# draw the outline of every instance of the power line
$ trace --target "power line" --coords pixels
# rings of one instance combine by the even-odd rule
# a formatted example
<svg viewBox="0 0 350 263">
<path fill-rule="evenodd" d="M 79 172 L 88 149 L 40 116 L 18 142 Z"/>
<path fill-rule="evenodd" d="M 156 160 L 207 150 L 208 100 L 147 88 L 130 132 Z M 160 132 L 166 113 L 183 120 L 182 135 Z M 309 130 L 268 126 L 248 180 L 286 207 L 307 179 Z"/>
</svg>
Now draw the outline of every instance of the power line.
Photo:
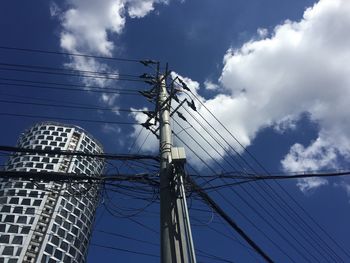
<svg viewBox="0 0 350 263">
<path fill-rule="evenodd" d="M 282 248 L 279 244 L 278 244 L 268 235 L 263 232 L 261 228 L 256 225 L 250 218 L 246 216 L 246 214 L 241 212 L 236 205 L 235 205 L 227 198 L 221 193 L 214 189 L 221 198 L 226 202 L 246 220 L 259 232 L 266 238 L 278 249 L 287 257 L 293 262 L 295 262 Z M 208 167 L 210 170 L 214 171 L 214 175 L 216 173 L 214 169 L 209 166 L 198 154 L 196 151 L 195 151 L 185 142 L 178 136 L 174 134 L 193 154 L 202 161 L 204 165 Z M 197 171 L 196 174 L 200 174 Z M 191 169 L 195 170 L 193 167 Z M 203 176 L 201 178 L 204 180 Z M 209 185 L 211 185 L 210 182 Z"/>
<path fill-rule="evenodd" d="M 136 59 L 132 59 L 113 57 L 102 56 L 88 55 L 90 54 L 75 53 L 63 52 L 46 50 L 38 49 L 23 48 L 6 46 L 0 46 L 0 49 L 9 50 L 26 52 L 39 53 L 47 54 L 64 55 L 80 57 L 84 57 L 100 59 L 111 60 L 119 61 L 132 62 L 140 62 L 140 60 Z"/>
<path fill-rule="evenodd" d="M 187 177 L 187 179 L 193 186 L 196 191 L 203 199 L 206 202 L 228 223 L 252 248 L 261 256 L 263 257 L 266 262 L 272 263 L 274 262 L 271 258 L 271 257 L 267 255 L 267 253 L 262 250 L 241 228 L 235 223 L 233 219 L 229 217 L 221 207 L 206 193 L 189 177 Z"/>
<path fill-rule="evenodd" d="M 43 103 L 29 102 L 21 101 L 1 100 L 0 98 L 0 103 L 8 103 L 13 104 L 28 105 L 39 106 L 57 108 L 79 109 L 86 110 L 98 110 L 102 111 L 119 112 L 130 112 L 128 113 L 136 112 L 140 113 L 145 111 L 141 110 L 122 109 L 116 108 L 110 108 L 95 106 L 78 106 L 59 104 L 51 104 Z"/>
<path fill-rule="evenodd" d="M 117 160 L 138 160 L 147 159 L 152 160 L 159 161 L 159 157 L 154 156 L 150 155 L 120 154 L 107 154 L 109 153 L 98 154 L 88 153 L 76 151 L 69 151 L 55 150 L 37 149 L 23 148 L 8 146 L 0 145 L 0 151 L 11 152 L 33 154 L 47 154 L 67 156 L 77 156 L 97 158 Z"/>
<path fill-rule="evenodd" d="M 33 80 L 29 80 L 14 78 L 0 78 L 0 80 L 8 81 L 21 82 L 33 84 L 41 84 L 58 86 L 69 87 L 86 88 L 83 90 L 94 89 L 106 90 L 117 91 L 123 91 L 138 92 L 139 90 L 140 89 L 120 88 L 110 88 L 107 86 L 103 87 L 99 86 L 86 85 L 78 84 L 67 83 L 57 82 L 53 82 Z"/>
<path fill-rule="evenodd" d="M 22 87 L 27 87 L 39 89 L 61 90 L 68 91 L 72 91 L 76 92 L 80 91 L 96 93 L 112 94 L 131 95 L 136 95 L 138 96 L 142 94 L 140 94 L 135 92 L 131 92 L 114 89 L 108 88 L 105 89 L 101 88 L 89 88 L 87 85 L 86 88 L 73 88 L 57 87 L 36 85 L 16 83 L 1 83 L 0 81 L 0 87 L 5 85 L 9 86 Z"/>
<path fill-rule="evenodd" d="M 290 211 L 286 209 L 286 206 L 293 210 L 281 197 L 277 199 L 273 198 L 272 198 L 271 193 L 267 191 L 262 187 L 258 185 L 261 189 L 271 197 L 277 204 L 277 205 L 289 215 Z M 255 172 L 256 172 L 254 168 L 237 152 L 227 141 L 227 140 L 223 138 L 221 134 L 219 134 L 215 128 L 197 111 L 197 112 L 210 127 L 222 138 L 233 151 L 235 151 L 238 156 Z M 191 92 L 192 94 L 211 115 L 212 116 L 218 121 L 220 125 L 224 127 L 226 131 L 230 133 L 238 144 L 245 149 L 242 144 L 238 141 L 236 137 L 233 136 L 231 132 L 227 130 L 227 128 L 223 126 L 223 125 L 214 115 L 204 104 L 196 95 Z M 275 195 L 279 196 L 271 186 L 267 184 L 267 185 L 275 194 Z M 278 200 L 282 200 L 285 204 L 281 206 L 278 202 Z M 337 257 L 339 258 L 339 256 L 333 251 L 335 250 L 330 249 L 333 254 Z M 317 242 L 315 243 L 320 244 L 316 241 L 314 241 L 310 243 L 309 244 L 314 247 L 313 242 Z M 325 252 L 327 250 L 323 249 L 318 251 L 323 254 L 324 250 Z M 256 190 L 254 185 L 251 186 L 255 189 L 255 192 L 260 193 Z M 278 211 L 280 210 L 274 210 L 276 211 L 282 216 L 282 214 Z M 298 231 L 299 233 L 299 231 L 298 227 L 294 229 Z M 328 244 L 326 242 L 325 245 L 329 248 Z M 223 146 L 224 151 L 227 151 L 224 147 Z M 287 219 L 283 216 L 283 217 L 286 221 Z M 228 152 L 229 157 L 231 154 Z M 321 238 L 320 241 L 324 242 Z M 273 205 L 269 202 L 271 206 Z M 314 238 L 311 235 L 312 239 Z M 263 198 L 266 200 L 264 196 Z M 296 213 L 295 211 L 292 212 Z"/>
<path fill-rule="evenodd" d="M 69 76 L 78 77 L 102 79 L 113 80 L 123 81 L 140 82 L 144 82 L 143 80 L 137 79 L 126 78 L 114 77 L 97 75 L 79 74 L 69 73 L 59 72 L 55 72 L 39 70 L 22 69 L 14 68 L 8 68 L 0 67 L 0 70 L 9 71 L 24 72 L 31 73 L 35 73 L 53 75 Z"/>
<path fill-rule="evenodd" d="M 159 255 L 143 252 L 132 250 L 116 247 L 109 246 L 97 244 L 95 243 L 91 243 L 92 246 L 108 249 L 115 250 L 117 251 L 129 253 L 139 255 L 152 257 L 159 258 Z"/>
<path fill-rule="evenodd" d="M 118 73 L 102 71 L 82 70 L 68 68 L 64 68 L 47 66 L 42 66 L 27 64 L 20 64 L 10 63 L 0 62 L 0 66 L 16 67 L 23 68 L 37 69 L 55 71 L 71 72 L 75 73 L 86 74 L 86 73 L 96 75 L 102 75 L 118 77 L 128 77 L 140 79 L 140 76 L 129 74 Z"/>
<path fill-rule="evenodd" d="M 265 221 L 271 228 L 283 238 L 282 234 L 278 230 L 275 226 L 268 221 L 251 205 L 236 191 L 233 190 L 233 189 L 229 189 L 232 191 L 247 205 Z M 296 237 L 283 225 L 278 221 L 275 218 L 270 212 L 261 205 L 260 205 L 264 212 L 270 216 L 272 220 L 276 222 L 276 224 L 280 225 L 287 234 L 293 238 L 296 242 L 298 244 Z M 294 243 L 289 241 L 288 239 L 284 238 L 285 241 L 306 260 L 307 260 L 303 253 L 294 245 Z M 185 131 L 196 144 L 203 150 L 207 153 L 209 157 L 215 161 L 216 161 L 203 147 L 200 143 L 189 134 L 187 130 L 185 130 Z M 254 197 L 251 193 L 244 188 L 241 189 L 246 193 L 252 198 L 254 202 L 259 203 L 259 200 Z M 268 201 L 261 193 L 257 192 L 265 201 Z M 276 211 L 286 220 L 284 216 L 277 210 Z M 214 148 L 206 139 L 205 141 L 213 148 Z M 174 121 L 181 127 L 181 126 L 175 119 Z M 223 178 L 219 179 L 222 180 L 226 185 L 226 183 Z M 308 254 L 310 255 L 316 260 L 317 260 L 312 254 Z M 220 165 L 221 169 L 225 170 L 225 168 Z M 274 208 L 270 202 L 268 202 L 272 208 Z M 303 249 L 308 253 L 306 249 L 302 246 Z M 241 186 L 242 185 L 238 184 L 237 185 L 241 187 Z M 198 131 L 196 132 L 200 134 Z M 195 129 L 194 126 L 193 129 Z"/>
<path fill-rule="evenodd" d="M 227 175 L 223 175 L 215 176 L 216 179 L 222 178 L 235 179 L 241 179 L 242 181 L 220 185 L 216 185 L 211 187 L 206 187 L 202 189 L 205 190 L 210 190 L 227 187 L 243 184 L 248 183 L 264 180 L 279 180 L 296 179 L 311 178 L 318 177 L 318 178 L 329 177 L 350 176 L 350 171 L 345 172 L 324 173 L 312 174 L 305 174 L 287 175 L 271 176 L 273 175 L 265 176 L 258 175 L 256 176 L 249 176 L 231 175 L 233 176 Z"/>
<path fill-rule="evenodd" d="M 293 196 L 289 194 L 287 190 L 281 185 L 277 182 L 275 182 L 279 187 L 297 206 L 325 235 L 345 254 L 350 258 L 350 254 L 331 237 L 327 231 L 303 208 L 296 200 Z M 260 167 L 268 174 L 270 174 L 257 159 L 247 150 L 227 128 L 206 106 L 192 91 L 188 89 L 195 98 L 225 130 L 248 154 L 258 165 Z M 318 234 L 304 219 L 304 218 L 299 215 L 284 199 L 280 197 L 280 200 L 284 202 L 284 206 L 289 209 L 286 211 L 292 211 L 300 221 L 308 227 L 318 238 L 335 256 L 339 258 L 339 256 Z M 279 196 L 277 192 L 268 184 L 266 185 L 274 192 L 276 196 Z"/>
<path fill-rule="evenodd" d="M 125 235 L 118 233 L 107 231 L 102 230 L 98 229 L 95 229 L 94 231 L 102 233 L 109 235 L 123 238 L 142 243 L 154 246 L 159 247 L 159 245 L 160 244 L 149 241 L 143 240 L 136 238 Z"/>
<path fill-rule="evenodd" d="M 141 125 L 140 123 L 132 122 L 111 121 L 105 120 L 98 120 L 84 119 L 72 118 L 68 118 L 53 116 L 36 115 L 24 114 L 8 113 L 4 112 L 0 112 L 0 115 L 4 116 L 21 117 L 39 119 L 47 119 L 73 121 L 81 122 L 94 123 L 110 124 L 129 125 Z"/>
</svg>

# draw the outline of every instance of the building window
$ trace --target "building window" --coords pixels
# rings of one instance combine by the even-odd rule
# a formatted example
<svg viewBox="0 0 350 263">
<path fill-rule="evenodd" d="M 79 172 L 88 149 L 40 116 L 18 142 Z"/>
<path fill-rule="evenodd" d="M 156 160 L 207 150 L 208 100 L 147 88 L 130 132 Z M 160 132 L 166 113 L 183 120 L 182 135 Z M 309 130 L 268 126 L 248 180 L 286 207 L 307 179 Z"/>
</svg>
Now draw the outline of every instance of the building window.
<svg viewBox="0 0 350 263">
<path fill-rule="evenodd" d="M 3 255 L 7 255 L 12 256 L 13 255 L 14 247 L 8 246 L 6 246 L 3 251 L 2 253 Z"/>
<path fill-rule="evenodd" d="M 29 207 L 28 209 L 27 207 L 25 214 L 30 215 L 34 215 L 35 211 L 35 208 L 33 208 Z"/>
<path fill-rule="evenodd" d="M 4 222 L 8 222 L 13 223 L 14 221 L 14 217 L 15 219 L 14 215 L 6 215 L 4 221 Z"/>
<path fill-rule="evenodd" d="M 30 205 L 30 199 L 28 198 L 24 198 L 26 199 L 23 199 L 21 204 L 24 205 Z"/>
<path fill-rule="evenodd" d="M 54 167 L 54 165 L 52 164 L 47 164 L 45 167 L 45 169 L 53 169 Z"/>
<path fill-rule="evenodd" d="M 29 191 L 29 197 L 38 197 L 38 191 Z"/>
<path fill-rule="evenodd" d="M 33 167 L 33 162 L 29 162 L 25 164 L 25 167 Z"/>
<path fill-rule="evenodd" d="M 6 226 L 6 224 L 0 224 L 0 232 L 5 232 Z"/>
<path fill-rule="evenodd" d="M 23 237 L 21 236 L 15 236 L 13 239 L 12 244 L 22 244 L 23 241 Z"/>
<path fill-rule="evenodd" d="M 41 159 L 37 156 L 33 157 L 32 156 L 32 161 L 39 162 L 40 160 Z"/>
<path fill-rule="evenodd" d="M 9 237 L 11 236 L 7 235 L 1 235 L 0 238 L 0 243 L 10 244 L 9 243 Z"/>
<path fill-rule="evenodd" d="M 5 212 L 10 213 L 11 206 L 6 205 L 2 207 L 1 212 Z"/>
<path fill-rule="evenodd" d="M 64 237 L 65 236 L 65 232 L 63 228 L 59 228 L 57 233 L 60 237 Z"/>
<path fill-rule="evenodd" d="M 18 223 L 22 224 L 26 224 L 27 220 L 27 217 L 25 216 L 19 216 L 17 222 Z"/>
<path fill-rule="evenodd" d="M 8 232 L 11 233 L 18 233 L 18 225 L 11 225 L 9 228 Z"/>
<path fill-rule="evenodd" d="M 40 206 L 41 202 L 42 201 L 38 199 L 33 202 L 33 206 Z"/>
<path fill-rule="evenodd" d="M 52 255 L 53 251 L 53 246 L 49 244 L 47 244 L 45 250 L 45 252 L 49 253 L 48 254 Z"/>
<path fill-rule="evenodd" d="M 56 249 L 54 256 L 59 259 L 62 259 L 63 255 L 62 251 Z"/>
<path fill-rule="evenodd" d="M 23 212 L 23 207 L 19 206 L 16 206 L 13 211 L 13 213 L 15 213 L 22 214 Z"/>
<path fill-rule="evenodd" d="M 19 190 L 17 194 L 18 196 L 22 196 L 23 197 L 27 196 L 27 191 L 25 190 Z"/>
<path fill-rule="evenodd" d="M 43 163 L 38 163 L 34 166 L 37 168 L 42 169 L 43 167 Z"/>
<path fill-rule="evenodd" d="M 52 236 L 51 241 L 54 245 L 58 246 L 59 244 L 59 238 L 56 236 Z"/>
<path fill-rule="evenodd" d="M 16 188 L 22 188 L 23 187 L 23 183 L 21 182 L 16 182 L 14 186 Z"/>
<path fill-rule="evenodd" d="M 30 226 L 24 226 L 26 227 L 22 227 L 21 234 L 28 234 L 30 230 Z"/>
<path fill-rule="evenodd" d="M 69 250 L 69 253 L 74 257 L 76 254 L 76 249 L 75 248 L 71 246 Z"/>
<path fill-rule="evenodd" d="M 25 187 L 27 189 L 34 189 L 34 183 L 30 183 L 28 182 Z"/>
</svg>

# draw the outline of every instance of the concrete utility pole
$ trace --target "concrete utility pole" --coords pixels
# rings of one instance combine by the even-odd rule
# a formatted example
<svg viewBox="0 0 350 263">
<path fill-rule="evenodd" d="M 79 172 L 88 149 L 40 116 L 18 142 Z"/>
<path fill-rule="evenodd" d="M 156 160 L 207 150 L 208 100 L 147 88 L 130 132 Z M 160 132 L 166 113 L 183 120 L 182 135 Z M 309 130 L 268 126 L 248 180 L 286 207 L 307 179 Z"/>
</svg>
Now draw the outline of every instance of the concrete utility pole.
<svg viewBox="0 0 350 263">
<path fill-rule="evenodd" d="M 172 144 L 172 133 L 170 123 L 170 110 L 168 94 L 166 89 L 165 76 L 159 76 L 158 108 L 160 128 L 160 155 L 161 159 L 160 166 L 160 221 L 161 243 L 161 263 L 194 263 L 196 262 L 192 239 L 185 194 L 182 181 L 183 171 L 183 166 L 185 159 L 183 147 L 179 152 L 178 148 L 174 148 Z"/>
</svg>

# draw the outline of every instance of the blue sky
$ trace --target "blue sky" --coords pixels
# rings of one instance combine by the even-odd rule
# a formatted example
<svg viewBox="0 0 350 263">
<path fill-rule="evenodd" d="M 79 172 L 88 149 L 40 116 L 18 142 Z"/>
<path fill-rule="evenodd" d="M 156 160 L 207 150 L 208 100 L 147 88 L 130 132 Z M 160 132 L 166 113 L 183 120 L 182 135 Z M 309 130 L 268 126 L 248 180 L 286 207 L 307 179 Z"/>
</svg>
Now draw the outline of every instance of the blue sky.
<svg viewBox="0 0 350 263">
<path fill-rule="evenodd" d="M 348 116 L 350 40 L 348 34 L 350 26 L 348 15 L 350 4 L 345 0 L 265 0 L 234 1 L 184 0 L 122 0 L 86 1 L 80 0 L 54 1 L 15 1 L 3 2 L 0 12 L 1 46 L 6 46 L 91 54 L 102 56 L 142 59 L 147 58 L 169 63 L 171 70 L 181 76 L 206 107 L 210 109 L 254 156 L 271 172 L 281 173 L 303 171 L 348 169 L 350 155 L 350 122 Z M 226 188 L 220 192 L 237 206 L 239 212 L 214 193 L 210 193 L 218 202 L 277 262 L 292 262 L 267 236 L 279 244 L 287 254 L 297 262 L 322 261 L 323 241 L 313 242 L 316 237 L 313 231 L 347 262 L 348 258 L 275 183 L 267 185 L 257 185 L 234 189 L 238 195 Z M 350 181 L 344 178 L 326 180 L 282 181 L 283 188 L 344 248 L 349 242 L 349 209 Z M 195 245 L 200 250 L 237 262 L 262 262 L 260 258 L 251 254 L 250 250 L 238 243 L 243 241 L 195 198 L 191 212 Z M 153 108 L 141 97 L 83 92 L 67 92 L 0 85 L 1 98 L 9 100 L 33 101 L 72 102 L 114 108 Z M 13 51 L 0 49 L 1 63 L 14 63 L 85 70 L 117 72 L 124 74 L 142 75 L 147 69 L 136 63 L 109 62 L 102 60 Z M 104 145 L 106 152 L 122 153 L 135 151 L 141 146 L 143 152 L 157 152 L 158 146 L 155 139 L 142 130 L 138 138 L 139 127 L 110 125 L 70 121 L 89 131 Z M 142 120 L 145 116 L 97 111 L 71 110 L 4 103 L 0 103 L 0 112 L 100 120 L 129 121 Z M 108 87 L 146 89 L 145 83 L 98 80 L 9 71 L 0 66 L 0 77 Z M 151 242 L 159 243 L 158 236 L 125 217 L 113 217 L 101 207 L 97 214 L 96 229 L 118 233 Z M 211 166 L 218 170 L 233 170 L 219 155 L 228 156 L 227 152 L 208 136 L 215 149 L 207 146 L 210 156 L 203 152 L 177 124 L 173 123 L 175 132 L 181 132 L 183 140 Z M 96 231 L 92 239 L 93 243 L 149 253 L 158 254 L 159 248 L 155 245 L 138 242 Z M 155 258 L 91 246 L 87 261 L 158 262 Z M 14 145 L 20 133 L 39 119 L 0 116 L 3 126 L 0 145 Z M 223 134 L 231 145 L 249 161 L 253 162 L 204 108 L 197 104 L 199 112 Z M 158 230 L 158 204 L 154 203 L 147 211 L 134 218 Z M 121 194 L 113 194 L 115 205 L 141 207 L 146 203 L 130 200 Z M 189 163 L 204 175 L 211 174 L 188 148 Z M 291 217 L 281 197 L 311 228 L 305 230 L 299 218 Z M 205 133 L 186 112 L 182 112 L 200 132 Z M 202 138 L 190 128 L 189 133 L 204 145 Z M 218 262 L 203 258 L 198 258 L 204 262 Z M 277 203 L 270 202 L 271 197 L 277 198 Z M 133 149 L 128 149 L 138 137 Z M 182 145 L 175 137 L 174 143 Z"/>
</svg>

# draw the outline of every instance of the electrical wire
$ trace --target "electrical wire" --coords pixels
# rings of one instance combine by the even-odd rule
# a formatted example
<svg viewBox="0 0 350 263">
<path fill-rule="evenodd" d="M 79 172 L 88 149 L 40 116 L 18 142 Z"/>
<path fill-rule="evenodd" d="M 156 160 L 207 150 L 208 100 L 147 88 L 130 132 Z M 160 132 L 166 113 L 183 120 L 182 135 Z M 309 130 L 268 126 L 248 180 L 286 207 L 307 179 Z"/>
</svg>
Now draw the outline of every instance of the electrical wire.
<svg viewBox="0 0 350 263">
<path fill-rule="evenodd" d="M 140 60 L 134 59 L 121 58 L 115 57 L 99 56 L 87 54 L 79 53 L 74 53 L 64 52 L 54 51 L 39 49 L 24 48 L 9 46 L 0 46 L 0 49 L 7 50 L 17 51 L 35 53 L 49 54 L 60 55 L 64 55 L 80 57 L 85 57 L 92 58 L 109 60 L 125 62 L 140 62 Z"/>
<path fill-rule="evenodd" d="M 332 254 L 333 261 L 334 260 L 333 256 L 337 257 L 338 259 L 342 260 L 333 249 L 329 247 L 327 243 L 321 238 L 319 236 L 310 226 L 306 224 L 305 220 L 297 214 L 295 210 L 282 198 L 278 194 L 269 184 L 265 184 L 275 195 L 280 198 L 272 198 L 278 205 L 281 209 L 287 212 L 291 217 L 291 211 L 300 220 L 311 229 L 313 233 L 317 238 L 317 240 L 311 235 L 309 231 L 307 231 L 302 227 L 305 232 L 308 233 L 309 237 L 314 240 L 309 244 L 315 244 L 313 243 L 320 244 L 321 241 L 326 247 L 326 249 L 322 248 L 317 251 L 321 252 L 329 250 Z M 255 162 L 257 162 L 262 169 L 263 167 L 256 159 L 252 154 L 247 151 L 247 150 L 237 139 L 215 116 L 206 106 L 194 93 L 190 91 L 191 93 L 210 114 L 231 136 L 248 154 Z M 239 153 L 238 156 L 255 172 L 256 172 L 254 168 L 252 168 L 250 164 L 246 162 L 242 156 Z M 197 113 L 201 116 L 203 120 L 207 122 L 214 131 L 218 130 L 211 126 L 213 125 L 208 123 L 204 117 L 198 112 Z M 280 189 L 282 189 L 289 197 L 293 199 L 293 197 L 279 184 Z M 284 205 L 280 205 L 278 201 L 282 201 Z M 228 142 L 224 139 L 225 142 L 232 148 Z M 270 193 L 262 188 L 264 191 L 270 195 Z M 265 168 L 264 170 L 267 174 L 268 173 Z M 299 204 L 297 205 L 301 208 Z M 260 187 L 260 185 L 257 186 Z"/>
<path fill-rule="evenodd" d="M 112 72 L 102 71 L 80 70 L 68 68 L 64 68 L 47 66 L 42 66 L 27 64 L 18 64 L 12 63 L 0 62 L 0 68 L 1 66 L 25 68 L 36 69 L 54 71 L 70 72 L 71 73 L 86 74 L 102 75 L 118 77 L 128 77 L 140 79 L 140 76 L 129 74 L 116 73 Z"/>
<path fill-rule="evenodd" d="M 215 129 L 214 129 L 202 115 L 200 115 L 210 126 L 215 132 L 217 130 Z M 197 101 L 198 99 L 201 103 L 202 105 L 203 103 L 197 98 Z M 318 250 L 321 254 L 323 252 L 319 250 Z M 204 106 L 205 106 L 205 105 L 204 104 Z M 199 114 L 200 114 L 200 113 L 199 112 Z M 220 134 L 219 133 L 219 135 L 220 135 Z M 222 136 L 221 135 L 221 137 L 222 137 Z M 224 150 L 225 150 L 225 149 L 224 148 Z M 265 200 L 266 200 L 266 199 L 265 198 Z M 278 210 L 277 209 L 277 211 L 278 211 Z M 311 242 L 311 244 L 312 244 L 312 243 Z"/>
<path fill-rule="evenodd" d="M 75 121 L 79 122 L 96 123 L 109 124 L 128 125 L 140 125 L 140 123 L 134 122 L 111 121 L 107 120 L 99 120 L 85 119 L 73 118 L 69 118 L 54 116 L 43 115 L 27 114 L 12 113 L 4 112 L 0 112 L 0 115 L 3 116 L 20 117 L 36 119 L 45 119 L 56 120 Z"/>
<path fill-rule="evenodd" d="M 276 183 L 279 187 L 297 206 L 325 235 L 347 256 L 350 257 L 350 254 L 332 238 L 326 230 L 319 224 L 317 222 L 295 199 L 294 197 L 290 195 L 286 189 L 277 182 Z M 206 106 L 190 89 L 191 93 L 196 99 L 224 129 L 248 154 L 252 158 L 254 162 L 268 174 L 270 174 L 257 159 L 240 143 L 237 139 L 223 124 Z M 302 223 L 310 229 L 312 233 L 318 237 L 318 240 L 322 242 L 327 248 L 334 255 L 339 258 L 337 254 L 318 234 L 304 219 L 304 218 L 299 215 L 288 203 L 283 200 L 285 199 L 280 198 L 288 209 L 288 211 L 292 211 Z M 267 185 L 271 190 L 275 191 L 271 186 Z"/>
<path fill-rule="evenodd" d="M 12 104 L 27 105 L 38 106 L 56 108 L 76 109 L 85 110 L 97 110 L 101 111 L 118 112 L 126 112 L 131 113 L 144 112 L 141 110 L 124 109 L 114 108 L 110 108 L 95 106 L 79 106 L 60 104 L 55 104 L 49 103 L 51 104 L 46 103 L 28 102 L 23 101 L 3 100 L 0 99 L 0 103 L 7 103 Z"/>
<path fill-rule="evenodd" d="M 246 201 L 238 192 L 233 190 L 234 189 L 229 189 L 231 190 L 238 196 L 240 200 L 241 200 L 257 214 L 283 239 L 283 237 L 280 231 L 272 224 L 263 217 L 262 214 Z M 273 217 L 271 213 L 267 211 L 263 206 L 262 209 L 266 214 L 270 216 L 270 218 L 278 224 L 296 243 L 298 243 L 297 238 L 284 226 Z M 308 260 L 300 250 L 291 242 L 288 239 L 284 238 L 285 241 L 302 257 L 306 260 L 308 261 Z M 196 144 L 213 160 L 215 160 L 203 147 L 200 143 L 199 143 L 190 135 L 188 131 L 185 131 Z M 259 203 L 259 201 L 243 188 L 242 188 L 244 192 L 250 196 L 253 200 L 255 203 Z M 174 119 L 174 120 L 181 128 L 181 125 Z M 226 169 L 224 167 L 219 164 L 219 165 L 222 169 Z M 316 260 L 317 260 L 311 253 L 310 255 Z M 260 195 L 265 199 L 263 200 L 267 201 L 269 201 L 264 198 L 264 196 Z M 309 252 L 305 249 L 303 250 L 307 253 Z M 210 143 L 209 144 L 210 146 L 214 148 Z M 219 179 L 223 180 L 222 178 Z M 198 134 L 200 134 L 199 131 Z"/>
<path fill-rule="evenodd" d="M 108 76 L 98 75 L 79 74 L 71 73 L 60 72 L 56 72 L 40 70 L 23 69 L 17 68 L 10 68 L 0 67 L 0 71 L 12 71 L 19 72 L 34 73 L 50 75 L 66 76 L 77 77 L 87 78 L 102 79 L 111 80 L 126 81 L 137 82 L 141 82 L 143 83 L 144 81 L 140 79 L 135 79 L 124 77 L 126 78 Z"/>
<path fill-rule="evenodd" d="M 94 243 L 90 243 L 90 245 L 97 247 L 102 248 L 113 250 L 119 251 L 120 252 L 124 252 L 139 255 L 146 256 L 150 257 L 159 258 L 159 255 L 143 252 L 133 250 L 122 248 L 103 245 Z"/>
<path fill-rule="evenodd" d="M 263 232 L 261 228 L 256 225 L 253 221 L 242 212 L 240 211 L 236 205 L 235 205 L 227 198 L 221 193 L 214 189 L 215 192 L 226 202 L 239 214 L 245 219 L 259 232 L 267 239 L 281 252 L 293 262 L 295 262 L 283 248 L 277 243 L 268 235 Z M 193 150 L 190 146 L 179 137 L 175 134 L 174 135 L 198 158 L 201 159 L 201 158 L 197 153 L 197 152 Z M 213 169 L 204 161 L 203 160 L 203 164 L 207 166 L 210 169 L 214 171 L 214 175 L 216 173 L 214 169 Z M 195 173 L 199 174 L 198 172 Z"/>
<path fill-rule="evenodd" d="M 81 151 L 56 150 L 36 149 L 30 148 L 16 147 L 0 145 L 0 151 L 20 153 L 25 153 L 30 154 L 28 153 L 37 154 L 48 154 L 66 156 L 70 156 L 89 157 L 105 159 L 122 160 L 139 160 L 146 159 L 153 160 L 158 162 L 159 161 L 159 157 L 151 155 L 129 154 L 122 154 L 100 153 L 88 153 Z"/>
</svg>

